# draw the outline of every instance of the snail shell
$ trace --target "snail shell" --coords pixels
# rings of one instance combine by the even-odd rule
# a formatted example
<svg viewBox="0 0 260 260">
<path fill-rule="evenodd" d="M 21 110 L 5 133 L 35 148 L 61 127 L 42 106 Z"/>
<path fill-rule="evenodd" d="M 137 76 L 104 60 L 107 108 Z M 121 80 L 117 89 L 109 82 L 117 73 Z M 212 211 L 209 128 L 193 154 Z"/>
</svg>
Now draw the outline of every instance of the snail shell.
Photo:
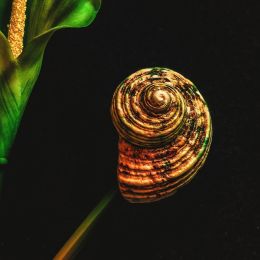
<svg viewBox="0 0 260 260">
<path fill-rule="evenodd" d="M 206 103 L 193 83 L 175 71 L 165 68 L 156 68 L 141 69 L 125 79 L 117 88 L 113 96 L 111 108 L 111 112 L 113 123 L 119 134 L 119 154 L 117 171 L 120 191 L 124 198 L 130 202 L 136 202 L 140 203 L 156 201 L 171 195 L 193 178 L 205 161 L 210 147 L 212 135 L 212 128 L 210 114 Z"/>
</svg>

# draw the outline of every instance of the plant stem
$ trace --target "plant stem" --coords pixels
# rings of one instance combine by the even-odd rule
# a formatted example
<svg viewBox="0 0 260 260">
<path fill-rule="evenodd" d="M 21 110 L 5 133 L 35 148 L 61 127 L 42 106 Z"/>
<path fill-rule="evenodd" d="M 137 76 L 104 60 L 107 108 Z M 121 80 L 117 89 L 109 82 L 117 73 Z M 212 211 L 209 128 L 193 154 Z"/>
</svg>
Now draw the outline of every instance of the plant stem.
<svg viewBox="0 0 260 260">
<path fill-rule="evenodd" d="M 22 53 L 23 47 L 23 42 L 25 26 L 26 14 L 26 6 L 27 0 L 13 0 L 12 4 L 12 8 L 10 21 L 8 33 L 8 40 L 10 44 L 11 49 L 15 58 L 16 58 Z"/>
<path fill-rule="evenodd" d="M 116 191 L 112 191 L 105 195 L 104 197 L 98 204 L 90 213 L 82 223 L 72 235 L 69 239 L 64 245 L 54 258 L 54 260 L 69 260 L 73 258 L 78 251 L 79 246 L 81 245 L 88 232 L 90 228 L 108 205 L 111 201 L 114 196 L 115 192 Z"/>
</svg>

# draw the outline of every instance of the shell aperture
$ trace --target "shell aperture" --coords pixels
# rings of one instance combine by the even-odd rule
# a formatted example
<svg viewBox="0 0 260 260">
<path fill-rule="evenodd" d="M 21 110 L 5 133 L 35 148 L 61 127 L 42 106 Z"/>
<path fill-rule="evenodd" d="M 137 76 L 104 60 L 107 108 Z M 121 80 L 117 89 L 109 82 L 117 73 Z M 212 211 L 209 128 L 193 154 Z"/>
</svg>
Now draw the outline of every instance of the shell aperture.
<svg viewBox="0 0 260 260">
<path fill-rule="evenodd" d="M 119 134 L 119 153 L 117 174 L 121 193 L 126 200 L 137 203 L 152 202 L 170 196 L 192 179 L 204 163 L 210 147 L 212 135 L 212 128 L 210 114 L 206 102 L 192 82 L 173 70 L 158 67 L 140 70 L 126 78 L 117 88 L 113 96 L 111 108 L 112 119 L 115 127 Z"/>
</svg>

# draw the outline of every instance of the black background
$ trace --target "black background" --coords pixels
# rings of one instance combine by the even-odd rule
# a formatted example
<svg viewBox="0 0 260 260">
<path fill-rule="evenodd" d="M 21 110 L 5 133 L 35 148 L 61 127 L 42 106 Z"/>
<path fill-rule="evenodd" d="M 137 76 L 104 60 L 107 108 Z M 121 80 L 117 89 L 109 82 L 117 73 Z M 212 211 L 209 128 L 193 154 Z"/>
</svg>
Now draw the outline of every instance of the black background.
<svg viewBox="0 0 260 260">
<path fill-rule="evenodd" d="M 141 68 L 157 66 L 169 67 L 181 73 L 195 83 L 208 103 L 212 114 L 214 133 L 212 147 L 205 165 L 193 182 L 169 198 L 153 204 L 139 205 L 126 203 L 118 193 L 109 207 L 92 230 L 77 259 L 162 259 L 260 259 L 260 251 L 259 176 L 259 121 L 259 70 L 256 59 L 256 51 L 259 47 L 259 8 L 258 1 L 240 3 L 236 1 L 179 1 L 167 0 L 133 1 L 105 1 L 94 23 L 88 28 L 61 31 L 55 34 L 47 47 L 41 74 L 33 92 L 10 156 L 10 163 L 6 171 L 1 209 L 0 259 L 51 259 L 75 229 L 106 192 L 117 185 L 116 175 L 117 155 L 117 134 L 112 125 L 109 111 L 112 94 L 118 84 L 127 76 Z"/>
</svg>

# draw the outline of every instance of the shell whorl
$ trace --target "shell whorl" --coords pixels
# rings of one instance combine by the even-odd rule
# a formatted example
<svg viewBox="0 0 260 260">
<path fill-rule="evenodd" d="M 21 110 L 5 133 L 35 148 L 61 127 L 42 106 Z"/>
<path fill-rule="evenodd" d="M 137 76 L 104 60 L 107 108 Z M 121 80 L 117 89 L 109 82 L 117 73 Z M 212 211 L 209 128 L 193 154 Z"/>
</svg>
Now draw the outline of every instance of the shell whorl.
<svg viewBox="0 0 260 260">
<path fill-rule="evenodd" d="M 119 143 L 118 177 L 120 190 L 125 199 L 131 202 L 152 202 L 169 196 L 182 186 L 189 182 L 203 164 L 208 153 L 211 141 L 212 131 L 210 115 L 207 105 L 203 98 L 193 83 L 175 71 L 165 68 L 151 68 L 138 71 L 127 78 L 117 88 L 112 99 L 111 112 L 113 122 L 120 136 Z"/>
<path fill-rule="evenodd" d="M 114 124 L 121 137 L 133 144 L 144 147 L 156 147 L 170 142 L 180 127 L 183 122 L 184 116 L 186 112 L 185 102 L 181 94 L 174 86 L 176 80 L 173 76 L 172 71 L 165 71 L 155 68 L 151 70 L 150 69 L 142 70 L 132 75 L 123 82 L 117 89 L 114 95 L 112 106 L 112 115 Z"/>
</svg>

